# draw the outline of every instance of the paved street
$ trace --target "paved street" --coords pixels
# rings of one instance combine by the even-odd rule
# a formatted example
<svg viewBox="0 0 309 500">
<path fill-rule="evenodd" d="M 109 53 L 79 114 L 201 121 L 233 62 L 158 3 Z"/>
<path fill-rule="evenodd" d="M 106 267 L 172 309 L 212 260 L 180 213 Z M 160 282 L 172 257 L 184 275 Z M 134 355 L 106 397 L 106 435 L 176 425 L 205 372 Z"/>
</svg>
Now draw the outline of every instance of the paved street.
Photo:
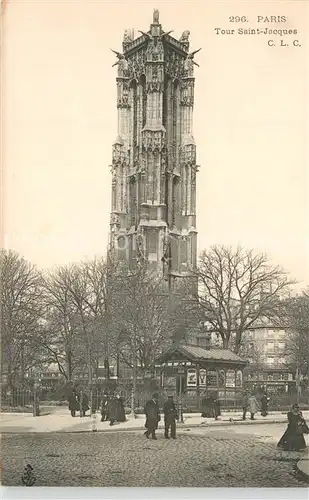
<svg viewBox="0 0 309 500">
<path fill-rule="evenodd" d="M 33 417 L 31 413 L 25 414 L 14 414 L 4 413 L 0 414 L 1 431 L 7 433 L 14 433 L 59 432 L 69 432 L 92 431 L 93 423 L 93 419 L 88 416 L 80 419 L 79 416 L 72 418 L 67 407 L 54 408 L 51 406 L 49 414 L 38 417 Z M 267 417 L 262 417 L 258 412 L 253 423 L 249 418 L 244 422 L 242 420 L 242 412 L 224 412 L 217 422 L 212 418 L 202 418 L 200 413 L 184 414 L 184 426 L 199 426 L 203 425 L 210 426 L 220 426 L 230 424 L 229 419 L 233 420 L 232 425 L 258 425 L 260 422 L 267 425 L 269 421 L 278 422 L 287 422 L 287 418 L 286 413 L 276 412 L 270 412 Z M 138 415 L 138 418 L 132 420 L 129 416 L 126 422 L 117 424 L 114 428 L 117 431 L 126 429 L 131 430 L 143 428 L 145 423 L 145 415 Z M 100 431 L 109 431 L 110 427 L 108 422 L 100 422 L 100 416 L 98 412 L 96 415 L 96 428 Z M 309 411 L 303 412 L 305 419 L 309 420 Z M 158 426 L 163 427 L 163 419 Z"/>
<path fill-rule="evenodd" d="M 205 487 L 309 487 L 295 472 L 295 465 L 298 458 L 303 457 L 305 453 L 289 453 L 277 451 L 276 441 L 285 428 L 284 424 L 263 425 L 200 429 L 201 428 L 185 429 L 179 431 L 177 440 L 165 440 L 160 429 L 157 441 L 146 440 L 142 432 L 69 433 L 3 434 L 2 441 L 3 471 L 3 485 L 21 485 L 21 477 L 25 466 L 28 462 L 33 466 L 37 479 L 36 486 L 98 486 L 160 487 L 164 486 Z"/>
</svg>

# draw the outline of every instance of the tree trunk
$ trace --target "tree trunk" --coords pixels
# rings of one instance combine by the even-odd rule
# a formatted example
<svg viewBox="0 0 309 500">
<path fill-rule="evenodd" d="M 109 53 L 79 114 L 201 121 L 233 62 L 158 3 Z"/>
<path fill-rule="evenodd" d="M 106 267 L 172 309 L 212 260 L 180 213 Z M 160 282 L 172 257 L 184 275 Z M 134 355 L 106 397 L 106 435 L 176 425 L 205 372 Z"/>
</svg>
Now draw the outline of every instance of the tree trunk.
<svg viewBox="0 0 309 500">
<path fill-rule="evenodd" d="M 72 355 L 70 351 L 69 351 L 67 355 L 67 377 L 69 382 L 73 381 L 72 380 L 73 373 L 72 364 Z"/>
<path fill-rule="evenodd" d="M 223 338 L 223 347 L 224 349 L 228 349 L 229 347 L 229 339 L 225 338 Z"/>
</svg>

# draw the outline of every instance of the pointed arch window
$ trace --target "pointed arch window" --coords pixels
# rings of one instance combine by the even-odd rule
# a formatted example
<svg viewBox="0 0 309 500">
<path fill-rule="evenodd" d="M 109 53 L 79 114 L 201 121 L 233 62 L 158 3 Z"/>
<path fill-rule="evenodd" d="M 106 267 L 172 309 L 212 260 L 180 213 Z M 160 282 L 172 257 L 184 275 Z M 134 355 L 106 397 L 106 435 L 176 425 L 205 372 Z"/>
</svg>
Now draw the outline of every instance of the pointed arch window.
<svg viewBox="0 0 309 500">
<path fill-rule="evenodd" d="M 142 127 L 145 127 L 147 118 L 147 96 L 146 83 L 146 79 L 145 75 L 141 75 L 140 80 L 141 89 L 141 93 L 142 99 L 141 98 L 142 110 Z"/>
<path fill-rule="evenodd" d="M 133 116 L 132 117 L 132 125 L 133 131 L 132 129 L 133 135 L 133 148 L 135 148 L 137 144 L 137 127 L 138 123 L 137 108 L 137 84 L 136 80 L 132 80 L 130 87 L 131 89 L 131 95 L 132 103 L 131 107 Z"/>
</svg>

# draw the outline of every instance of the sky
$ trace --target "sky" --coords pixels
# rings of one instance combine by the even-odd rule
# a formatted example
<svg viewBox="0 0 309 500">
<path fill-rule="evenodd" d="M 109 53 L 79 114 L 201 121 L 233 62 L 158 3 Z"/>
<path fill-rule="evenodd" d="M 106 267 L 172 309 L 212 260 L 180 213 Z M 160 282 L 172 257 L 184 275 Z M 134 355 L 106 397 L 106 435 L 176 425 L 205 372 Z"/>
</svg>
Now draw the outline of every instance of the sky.
<svg viewBox="0 0 309 500">
<path fill-rule="evenodd" d="M 159 8 L 162 27 L 178 39 L 184 30 L 190 30 L 191 50 L 203 48 L 197 55 L 194 125 L 194 134 L 200 168 L 197 180 L 197 218 L 199 251 L 214 244 L 239 245 L 268 253 L 272 262 L 282 266 L 304 285 L 309 284 L 309 201 L 308 147 L 309 31 L 309 1 L 245 2 L 198 1 L 114 2 L 83 0 L 6 0 L 2 14 L 2 224 L 3 246 L 17 251 L 33 263 L 45 268 L 61 265 L 105 254 L 107 246 L 109 224 L 111 177 L 110 169 L 112 146 L 117 134 L 116 81 L 115 57 L 110 49 L 121 50 L 124 29 L 149 30 L 153 8 Z M 217 35 L 215 29 L 239 29 L 296 29 L 298 35 Z M 287 23 L 257 22 L 257 16 L 287 16 Z M 229 16 L 247 16 L 246 24 L 229 22 Z M 270 48 L 267 40 L 274 40 L 277 45 Z M 296 38 L 302 47 L 291 46 Z M 279 47 L 282 38 L 289 47 Z"/>
</svg>

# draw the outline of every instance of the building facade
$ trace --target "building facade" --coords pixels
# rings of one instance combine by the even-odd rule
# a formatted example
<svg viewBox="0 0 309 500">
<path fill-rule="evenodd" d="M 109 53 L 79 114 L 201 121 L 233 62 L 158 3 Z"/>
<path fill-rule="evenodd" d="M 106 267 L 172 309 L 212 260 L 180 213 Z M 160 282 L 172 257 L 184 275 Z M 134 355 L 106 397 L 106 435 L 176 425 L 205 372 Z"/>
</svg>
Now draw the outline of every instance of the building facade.
<svg viewBox="0 0 309 500">
<path fill-rule="evenodd" d="M 295 375 L 289 366 L 288 337 L 288 331 L 283 328 L 264 321 L 254 325 L 245 333 L 241 350 L 250 363 L 246 371 L 246 379 L 249 386 L 262 390 L 264 388 L 268 393 L 285 394 L 295 391 Z"/>
<path fill-rule="evenodd" d="M 118 73 L 116 79 L 117 87 L 118 133 L 113 145 L 112 164 L 112 191 L 110 229 L 110 249 L 134 267 L 138 263 L 148 261 L 151 266 L 170 278 L 189 275 L 196 265 L 197 243 L 196 216 L 196 148 L 192 132 L 192 123 L 194 99 L 194 56 L 197 51 L 189 52 L 189 31 L 185 31 L 178 41 L 164 31 L 159 21 L 159 12 L 155 9 L 149 31 L 136 38 L 127 29 L 124 35 L 122 53 L 116 52 Z"/>
<path fill-rule="evenodd" d="M 244 378 L 247 386 L 261 392 L 265 390 L 269 393 L 274 393 L 283 395 L 295 391 L 296 382 L 295 375 L 289 366 L 288 337 L 288 332 L 285 328 L 271 324 L 267 319 L 255 323 L 243 334 L 242 343 L 239 353 L 241 357 L 246 359 L 249 363 L 245 369 L 244 374 Z M 219 336 L 214 332 L 208 331 L 212 338 L 212 343 L 218 347 L 222 347 L 222 342 Z M 197 337 L 196 341 L 197 345 L 204 347 L 207 342 L 207 335 L 204 334 Z M 232 337 L 231 343 L 233 343 Z"/>
</svg>

